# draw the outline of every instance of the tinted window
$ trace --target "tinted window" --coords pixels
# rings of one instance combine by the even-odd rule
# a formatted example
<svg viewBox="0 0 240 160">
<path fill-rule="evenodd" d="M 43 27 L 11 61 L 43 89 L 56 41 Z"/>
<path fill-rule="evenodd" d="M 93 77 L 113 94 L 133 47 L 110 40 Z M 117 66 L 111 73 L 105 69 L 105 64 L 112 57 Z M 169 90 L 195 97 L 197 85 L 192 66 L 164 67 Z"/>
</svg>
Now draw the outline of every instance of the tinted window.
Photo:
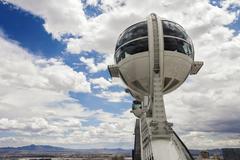
<svg viewBox="0 0 240 160">
<path fill-rule="evenodd" d="M 177 38 L 164 37 L 164 50 L 175 51 L 186 54 L 187 55 L 192 55 L 193 51 L 192 52 L 192 48 L 190 44 L 182 40 L 176 39 Z"/>
<path fill-rule="evenodd" d="M 148 39 L 146 38 L 138 40 L 137 40 L 129 43 L 121 47 L 117 50 L 115 54 L 115 58 L 117 63 L 129 55 L 131 55 L 141 52 L 148 51 Z"/>
<path fill-rule="evenodd" d="M 164 35 L 174 36 L 177 37 L 187 40 L 189 42 L 191 42 L 188 36 L 185 32 L 183 28 L 179 25 L 175 23 L 168 21 L 163 21 L 163 31 Z"/>
<path fill-rule="evenodd" d="M 142 107 L 142 105 L 140 104 L 132 104 L 132 110 L 139 109 L 143 108 Z"/>
<path fill-rule="evenodd" d="M 147 22 L 145 21 L 143 22 L 141 22 L 131 26 L 124 31 L 120 36 L 116 46 L 116 49 L 118 49 L 118 47 L 131 40 L 141 37 L 147 36 Z"/>
</svg>

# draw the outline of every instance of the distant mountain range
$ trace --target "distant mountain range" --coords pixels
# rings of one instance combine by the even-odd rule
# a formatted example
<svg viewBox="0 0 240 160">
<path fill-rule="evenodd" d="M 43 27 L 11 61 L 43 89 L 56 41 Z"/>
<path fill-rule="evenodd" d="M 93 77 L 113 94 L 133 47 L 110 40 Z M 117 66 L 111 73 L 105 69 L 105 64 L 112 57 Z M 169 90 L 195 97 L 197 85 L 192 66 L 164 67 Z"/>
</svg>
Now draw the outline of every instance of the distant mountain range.
<svg viewBox="0 0 240 160">
<path fill-rule="evenodd" d="M 58 147 L 47 145 L 35 145 L 33 144 L 31 145 L 19 147 L 6 147 L 0 148 L 0 157 L 4 155 L 14 155 L 12 156 L 19 155 L 29 155 L 27 154 L 36 155 L 50 155 L 55 154 L 53 155 L 60 154 L 68 155 L 79 154 L 114 154 L 131 155 L 131 152 L 133 152 L 129 149 L 123 149 L 119 148 L 115 149 L 105 149 L 107 148 L 99 149 L 73 149 Z"/>
<path fill-rule="evenodd" d="M 64 148 L 52 146 L 46 145 L 35 145 L 33 144 L 31 145 L 19 147 L 6 147 L 0 148 L 0 153 L 8 153 L 25 152 L 62 152 L 67 151 L 69 150 Z"/>
</svg>

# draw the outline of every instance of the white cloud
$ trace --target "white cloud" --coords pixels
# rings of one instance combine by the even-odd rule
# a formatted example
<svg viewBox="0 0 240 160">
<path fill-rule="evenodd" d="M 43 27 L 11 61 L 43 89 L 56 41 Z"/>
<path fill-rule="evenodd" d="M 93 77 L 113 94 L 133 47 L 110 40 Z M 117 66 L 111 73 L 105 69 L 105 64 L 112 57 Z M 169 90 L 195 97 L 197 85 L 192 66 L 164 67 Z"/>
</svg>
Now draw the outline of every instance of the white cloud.
<svg viewBox="0 0 240 160">
<path fill-rule="evenodd" d="M 119 81 L 111 80 L 107 80 L 103 77 L 98 77 L 100 78 L 94 78 L 90 79 L 90 81 L 93 85 L 93 89 L 99 89 L 101 90 L 96 90 L 95 96 L 105 99 L 109 102 L 130 102 L 130 98 L 129 100 L 130 94 L 123 91 L 122 90 L 118 91 L 112 91 L 110 87 L 117 86 L 121 87 L 126 88 L 126 87 L 123 82 L 119 79 L 117 80 Z"/>
<path fill-rule="evenodd" d="M 126 101 L 124 102 L 130 101 L 126 98 L 129 97 L 129 94 L 123 91 L 119 92 L 106 91 L 102 91 L 102 92 L 95 95 L 98 97 L 103 98 L 109 101 L 110 102 L 121 102 Z"/>
<path fill-rule="evenodd" d="M 90 82 L 95 85 L 96 85 L 97 88 L 107 89 L 111 86 L 114 85 L 109 81 L 107 80 L 103 77 L 99 77 L 101 78 L 90 79 Z"/>
<path fill-rule="evenodd" d="M 132 146 L 133 134 L 133 130 L 135 119 L 129 110 L 126 111 L 121 114 L 117 114 L 107 113 L 100 110 L 95 112 L 93 117 L 100 121 L 98 125 L 94 126 L 88 125 L 89 126 L 83 125 L 79 119 L 73 118 L 64 118 L 60 117 L 56 120 L 46 119 L 42 118 L 20 119 L 16 120 L 0 119 L 0 124 L 3 124 L 0 129 L 2 131 L 15 132 L 17 135 L 13 137 L 6 137 L 0 138 L 0 146 L 6 146 L 6 144 L 10 146 L 15 146 L 31 144 L 40 144 L 61 145 L 67 147 L 78 148 L 82 146 L 84 148 L 89 148 L 118 147 L 128 148 Z"/>
<path fill-rule="evenodd" d="M 103 77 L 98 77 L 100 78 L 93 78 L 89 80 L 94 86 L 95 84 L 94 88 L 99 88 L 105 90 L 109 89 L 111 87 L 115 86 L 119 86 L 123 88 L 127 88 L 126 86 L 121 79 L 117 78 L 110 79 L 108 80 Z"/>
<path fill-rule="evenodd" d="M 6 118 L 2 118 L 1 120 L 0 118 L 0 130 L 4 130 L 15 129 L 20 129 L 24 128 L 25 125 L 24 124 L 20 124 L 15 120 L 10 120 Z"/>
<path fill-rule="evenodd" d="M 58 61 L 57 62 L 52 64 L 51 60 L 50 62 L 45 62 L 48 64 L 44 64 L 40 63 L 40 65 L 46 65 L 46 67 L 41 68 L 40 73 L 49 79 L 48 80 L 49 83 L 53 83 L 55 88 L 61 90 L 70 90 L 78 92 L 91 92 L 90 85 L 90 84 L 86 79 L 85 74 L 82 72 L 76 72 L 71 68 Z"/>
<path fill-rule="evenodd" d="M 97 5 L 99 2 L 99 0 L 87 0 L 86 3 L 87 5 L 96 6 L 97 6 Z"/>
<path fill-rule="evenodd" d="M 44 117 L 59 116 L 67 117 L 72 116 L 81 116 L 80 112 L 84 112 L 84 116 L 88 116 L 90 111 L 84 111 L 81 105 L 76 102 L 76 101 L 67 95 L 69 91 L 88 93 L 91 91 L 90 84 L 86 79 L 85 75 L 81 72 L 76 72 L 60 60 L 56 59 L 45 59 L 31 55 L 26 50 L 22 48 L 14 41 L 12 41 L 3 37 L 0 37 L 0 57 L 1 55 L 0 61 L 1 65 L 0 72 L 0 116 L 1 130 L 11 129 L 10 130 L 18 129 L 25 130 L 27 127 L 29 131 L 40 130 L 45 127 L 49 130 L 54 130 L 54 126 L 49 125 L 47 121 Z M 70 107 L 70 111 L 66 112 Z M 62 106 L 65 108 L 59 107 L 57 106 Z M 75 110 L 76 114 L 73 114 Z"/>
<path fill-rule="evenodd" d="M 86 65 L 88 70 L 89 70 L 90 73 L 93 73 L 105 70 L 107 69 L 107 63 L 101 63 L 95 64 L 94 59 L 95 58 L 86 58 L 82 57 L 81 56 L 80 61 Z"/>
<path fill-rule="evenodd" d="M 0 47 L 1 51 L 0 53 L 1 57 L 5 57 L 0 59 L 1 66 L 0 71 L 0 85 L 9 86 L 15 87 L 13 86 L 32 88 L 46 89 L 65 92 L 71 91 L 82 92 L 90 92 L 90 83 L 86 79 L 85 75 L 81 72 L 77 72 L 68 66 L 64 64 L 61 60 L 57 59 L 48 59 L 50 60 L 35 57 L 27 53 L 27 51 L 20 47 L 15 42 L 8 40 L 3 39 L 5 38 L 0 37 L 0 41 L 1 45 Z"/>
<path fill-rule="evenodd" d="M 239 134 L 229 133 L 231 134 L 220 134 L 212 132 L 211 133 L 201 132 L 189 132 L 188 134 L 183 136 L 182 138 L 185 142 L 186 140 L 192 148 L 205 149 L 215 148 L 217 146 L 221 146 L 221 148 L 228 148 L 239 147 L 240 143 Z"/>
<path fill-rule="evenodd" d="M 224 8 L 226 8 L 230 6 L 231 5 L 236 5 L 240 6 L 240 4 L 239 0 L 224 0 L 219 2 L 221 2 L 221 6 L 222 4 Z"/>
<path fill-rule="evenodd" d="M 39 3 L 38 1 L 37 5 L 35 1 L 17 0 L 9 0 L 11 1 L 7 1 L 15 4 L 22 9 L 32 13 L 37 16 L 41 17 L 45 20 L 44 27 L 47 32 L 51 33 L 53 37 L 59 40 L 66 34 L 70 33 L 71 34 L 79 34 L 79 30 L 82 28 L 86 27 L 85 25 L 87 21 L 83 10 L 83 6 L 81 2 L 82 1 L 76 0 L 67 1 L 63 0 L 53 0 L 49 1 L 47 0 L 43 0 Z"/>
<path fill-rule="evenodd" d="M 90 92 L 90 82 L 87 81 L 85 75 L 81 72 L 77 72 L 73 70 L 59 59 L 46 59 L 32 55 L 26 50 L 18 45 L 18 43 L 10 40 L 5 37 L 0 37 L 0 60 L 1 64 L 0 73 L 0 136 L 0 146 L 18 146 L 32 144 L 46 144 L 73 147 L 79 148 L 79 144 L 84 145 L 84 148 L 109 147 L 114 147 L 118 146 L 128 148 L 132 145 L 132 135 L 134 122 L 134 118 L 129 111 L 117 114 L 108 113 L 101 110 L 91 110 L 83 106 L 75 99 L 71 98 L 68 94 L 69 91 L 88 93 Z M 93 123 L 93 125 L 86 125 L 85 123 Z M 121 138 L 115 139 L 120 136 Z M 95 120 L 98 122 L 93 122 Z"/>
</svg>

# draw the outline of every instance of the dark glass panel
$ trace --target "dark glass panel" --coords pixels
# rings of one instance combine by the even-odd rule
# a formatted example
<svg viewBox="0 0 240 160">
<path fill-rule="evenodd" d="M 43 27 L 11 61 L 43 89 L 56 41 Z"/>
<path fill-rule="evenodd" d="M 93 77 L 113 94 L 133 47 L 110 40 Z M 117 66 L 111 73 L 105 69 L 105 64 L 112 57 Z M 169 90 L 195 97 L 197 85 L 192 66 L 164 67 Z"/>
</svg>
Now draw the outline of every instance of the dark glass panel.
<svg viewBox="0 0 240 160">
<path fill-rule="evenodd" d="M 193 52 L 192 49 L 191 45 L 188 43 L 182 40 L 174 38 L 166 37 L 164 37 L 164 50 L 175 51 L 182 53 L 183 53 L 192 57 Z"/>
<path fill-rule="evenodd" d="M 165 87 L 164 92 L 169 90 L 174 87 L 179 83 L 179 81 L 175 79 L 174 78 L 170 85 L 166 88 Z"/>
<path fill-rule="evenodd" d="M 167 77 L 165 78 L 164 79 L 164 86 L 165 88 L 172 79 Z"/>
<path fill-rule="evenodd" d="M 136 80 L 131 83 L 137 88 L 145 92 L 146 92 L 145 88 L 143 87 L 139 81 Z"/>
<path fill-rule="evenodd" d="M 126 29 L 120 36 L 116 46 L 116 50 L 122 45 L 127 42 L 134 39 L 141 37 L 147 36 L 148 35 L 147 26 L 147 22 L 145 21 L 143 22 L 141 22 L 133 25 Z"/>
<path fill-rule="evenodd" d="M 141 52 L 148 51 L 148 38 L 143 38 L 145 39 L 140 39 L 129 43 L 125 45 L 118 49 L 116 53 L 115 54 L 115 58 L 117 63 L 126 57 L 126 56 L 135 54 Z"/>
<path fill-rule="evenodd" d="M 164 50 L 175 51 L 177 51 L 177 40 L 173 38 L 169 38 L 165 37 L 164 40 Z"/>
<path fill-rule="evenodd" d="M 186 33 L 183 28 L 179 25 L 173 22 L 167 21 L 163 21 L 163 31 L 164 35 L 166 35 L 178 37 L 184 39 L 190 43 L 191 43 L 191 41 Z"/>
<path fill-rule="evenodd" d="M 141 109 L 142 109 L 142 105 L 140 104 L 132 104 L 132 110 Z"/>
</svg>

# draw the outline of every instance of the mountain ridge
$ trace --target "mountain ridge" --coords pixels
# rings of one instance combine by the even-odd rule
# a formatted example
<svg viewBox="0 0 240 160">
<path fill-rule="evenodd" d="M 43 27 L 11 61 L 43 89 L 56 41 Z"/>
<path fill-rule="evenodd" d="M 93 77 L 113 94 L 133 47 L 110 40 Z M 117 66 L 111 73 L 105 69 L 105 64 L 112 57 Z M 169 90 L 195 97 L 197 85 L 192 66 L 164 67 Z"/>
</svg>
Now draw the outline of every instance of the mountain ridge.
<svg viewBox="0 0 240 160">
<path fill-rule="evenodd" d="M 59 147 L 48 145 L 38 145 L 32 144 L 30 145 L 18 147 L 1 147 L 0 150 L 0 155 L 3 154 L 9 154 L 13 155 L 24 154 L 52 154 L 50 153 L 57 154 L 119 154 L 130 155 L 131 153 L 131 149 L 114 148 L 110 148 L 90 149 L 73 149 L 61 147 Z"/>
</svg>

